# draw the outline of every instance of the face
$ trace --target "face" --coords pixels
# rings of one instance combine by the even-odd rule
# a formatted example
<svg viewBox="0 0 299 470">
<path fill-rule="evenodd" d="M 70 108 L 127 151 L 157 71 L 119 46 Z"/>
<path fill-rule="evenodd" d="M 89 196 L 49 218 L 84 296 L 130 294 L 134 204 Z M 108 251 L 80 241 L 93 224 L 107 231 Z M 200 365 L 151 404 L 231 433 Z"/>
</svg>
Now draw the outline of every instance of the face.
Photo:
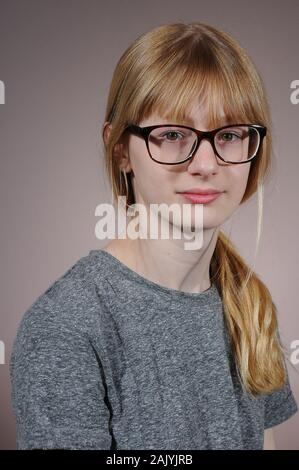
<svg viewBox="0 0 299 470">
<path fill-rule="evenodd" d="M 194 211 L 195 203 L 179 193 L 192 188 L 206 189 L 211 188 L 222 192 L 217 198 L 203 204 L 203 229 L 209 229 L 218 227 L 226 221 L 238 207 L 244 194 L 246 187 L 251 163 L 243 164 L 226 164 L 215 156 L 212 146 L 208 140 L 202 140 L 196 152 L 191 159 L 184 163 L 173 165 L 163 165 L 152 160 L 148 154 L 145 141 L 137 135 L 130 135 L 127 148 L 123 155 L 121 167 L 127 171 L 133 170 L 134 175 L 132 180 L 136 198 L 136 202 L 145 205 L 147 209 L 151 203 L 170 205 L 174 203 L 191 205 L 191 222 L 194 227 L 195 216 Z M 210 130 L 206 127 L 205 108 L 197 106 L 191 109 L 189 115 L 193 122 L 193 127 L 200 130 Z M 171 121 L 156 114 L 138 123 L 140 127 L 160 124 L 172 123 Z M 175 219 L 170 221 L 175 224 Z M 227 124 L 224 119 L 223 125 Z"/>
</svg>

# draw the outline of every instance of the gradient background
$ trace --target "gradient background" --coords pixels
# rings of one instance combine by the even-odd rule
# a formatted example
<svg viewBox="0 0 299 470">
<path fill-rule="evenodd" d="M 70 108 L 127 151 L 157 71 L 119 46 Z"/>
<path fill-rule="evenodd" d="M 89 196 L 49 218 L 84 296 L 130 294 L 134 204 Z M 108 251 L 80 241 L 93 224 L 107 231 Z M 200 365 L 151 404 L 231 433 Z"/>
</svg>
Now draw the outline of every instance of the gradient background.
<svg viewBox="0 0 299 470">
<path fill-rule="evenodd" d="M 93 213 L 99 203 L 110 202 L 111 193 L 104 171 L 101 132 L 109 86 L 116 63 L 123 52 L 137 36 L 161 24 L 177 21 L 202 21 L 230 33 L 247 51 L 257 66 L 265 82 L 272 113 L 275 151 L 272 175 L 266 185 L 262 239 L 254 268 L 269 288 L 278 309 L 281 335 L 284 345 L 290 350 L 292 340 L 299 340 L 298 301 L 298 175 L 299 169 L 298 140 L 299 106 L 290 102 L 290 83 L 299 78 L 298 22 L 299 4 L 297 0 L 206 1 L 192 0 L 110 1 L 90 0 L 0 0 L 0 79 L 5 83 L 6 101 L 0 108 L 0 156 L 1 160 L 0 183 L 1 222 L 0 339 L 5 342 L 6 350 L 5 364 L 0 365 L 0 449 L 15 449 L 15 423 L 10 401 L 9 361 L 12 343 L 20 320 L 26 310 L 42 292 L 80 258 L 91 250 L 103 247 L 108 241 L 95 238 L 94 229 L 97 219 Z M 223 228 L 229 234 L 247 261 L 253 265 L 256 231 L 257 206 L 255 197 L 239 209 Z M 299 449 L 299 413 L 274 429 L 278 449 Z M 288 361 L 290 380 L 295 397 L 299 405 L 299 365 L 293 365 Z"/>
</svg>

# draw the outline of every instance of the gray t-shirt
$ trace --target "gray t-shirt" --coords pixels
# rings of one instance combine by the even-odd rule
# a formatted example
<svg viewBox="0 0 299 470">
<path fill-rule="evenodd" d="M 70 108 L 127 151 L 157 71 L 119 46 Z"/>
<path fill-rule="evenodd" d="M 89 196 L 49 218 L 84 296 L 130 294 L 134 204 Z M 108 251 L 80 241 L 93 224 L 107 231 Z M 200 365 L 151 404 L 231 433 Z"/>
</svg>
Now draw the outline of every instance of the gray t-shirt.
<svg viewBox="0 0 299 470">
<path fill-rule="evenodd" d="M 281 390 L 253 399 L 241 389 L 232 359 L 220 296 L 215 284 L 202 293 L 188 293 L 161 286 L 139 275 L 110 254 L 101 249 L 92 251 L 80 259 L 45 291 L 24 314 L 14 342 L 10 365 L 12 388 L 12 399 L 17 421 L 17 449 L 24 449 L 165 449 L 262 449 L 264 429 L 274 426 L 286 420 L 297 411 L 297 405 L 290 387 L 289 378 Z"/>
</svg>

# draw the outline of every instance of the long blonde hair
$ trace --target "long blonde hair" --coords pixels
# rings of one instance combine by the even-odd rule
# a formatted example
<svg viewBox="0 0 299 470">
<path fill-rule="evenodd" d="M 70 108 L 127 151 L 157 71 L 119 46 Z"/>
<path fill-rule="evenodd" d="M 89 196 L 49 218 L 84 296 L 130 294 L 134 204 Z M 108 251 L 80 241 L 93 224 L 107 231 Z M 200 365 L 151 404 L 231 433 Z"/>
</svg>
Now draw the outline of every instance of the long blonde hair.
<svg viewBox="0 0 299 470">
<path fill-rule="evenodd" d="M 125 194 L 128 206 L 135 203 L 133 187 L 129 173 L 127 189 L 114 153 L 114 146 L 125 138 L 124 128 L 130 123 L 136 124 L 156 111 L 162 116 L 181 123 L 187 122 L 186 110 L 192 104 L 208 97 L 208 124 L 212 129 L 219 125 L 221 117 L 219 113 L 221 105 L 227 119 L 233 122 L 250 122 L 267 126 L 267 134 L 259 154 L 251 163 L 247 186 L 241 204 L 257 192 L 259 213 L 258 236 L 259 241 L 262 211 L 263 184 L 270 168 L 272 155 L 271 120 L 263 82 L 255 66 L 244 50 L 230 35 L 206 24 L 195 22 L 187 24 L 179 22 L 159 26 L 140 36 L 129 46 L 119 59 L 112 78 L 106 110 L 105 118 L 112 126 L 108 141 L 104 143 L 105 165 L 114 198 Z M 286 379 L 284 354 L 279 335 L 276 307 L 266 286 L 240 256 L 236 248 L 223 231 L 219 231 L 217 242 L 210 264 L 211 281 L 216 283 L 223 302 L 224 316 L 229 333 L 238 375 L 243 388 L 253 396 L 273 391 L 282 387 Z"/>
</svg>

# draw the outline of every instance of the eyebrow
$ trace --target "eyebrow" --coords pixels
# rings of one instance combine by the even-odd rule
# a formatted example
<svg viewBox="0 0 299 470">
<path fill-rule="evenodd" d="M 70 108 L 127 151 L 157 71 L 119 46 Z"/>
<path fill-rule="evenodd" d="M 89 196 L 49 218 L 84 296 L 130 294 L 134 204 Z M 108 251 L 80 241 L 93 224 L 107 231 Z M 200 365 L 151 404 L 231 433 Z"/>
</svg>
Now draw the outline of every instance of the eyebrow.
<svg viewBox="0 0 299 470">
<path fill-rule="evenodd" d="M 158 113 L 153 115 L 153 121 L 147 124 L 148 125 L 170 124 L 183 125 L 185 125 L 193 128 L 197 128 L 193 119 L 190 115 L 185 115 L 185 116 L 182 120 L 178 121 L 174 121 L 170 115 L 166 117 Z M 235 123 L 234 122 L 234 120 L 230 119 L 225 115 L 221 115 L 219 119 L 217 127 L 221 127 Z"/>
<path fill-rule="evenodd" d="M 166 120 L 164 119 L 154 124 L 156 125 L 163 124 L 161 125 L 172 124 L 179 126 L 181 125 L 184 126 L 191 127 L 191 128 L 200 130 L 200 127 L 197 127 L 194 122 L 193 120 L 188 120 L 184 119 L 183 121 L 173 122 L 174 121 L 170 119 Z M 233 122 L 226 119 L 223 119 L 219 121 L 216 127 L 222 127 L 231 125 Z"/>
<path fill-rule="evenodd" d="M 181 124 L 182 125 L 186 125 L 191 127 L 196 128 L 194 120 L 190 117 L 186 117 L 186 118 L 182 120 L 184 121 L 176 122 L 177 125 Z M 220 118 L 219 125 L 219 127 L 227 125 L 233 123 L 227 117 L 223 116 L 224 117 Z M 173 122 L 174 121 L 170 118 L 165 118 L 159 117 L 158 121 L 159 120 L 161 124 L 169 124 Z"/>
</svg>

